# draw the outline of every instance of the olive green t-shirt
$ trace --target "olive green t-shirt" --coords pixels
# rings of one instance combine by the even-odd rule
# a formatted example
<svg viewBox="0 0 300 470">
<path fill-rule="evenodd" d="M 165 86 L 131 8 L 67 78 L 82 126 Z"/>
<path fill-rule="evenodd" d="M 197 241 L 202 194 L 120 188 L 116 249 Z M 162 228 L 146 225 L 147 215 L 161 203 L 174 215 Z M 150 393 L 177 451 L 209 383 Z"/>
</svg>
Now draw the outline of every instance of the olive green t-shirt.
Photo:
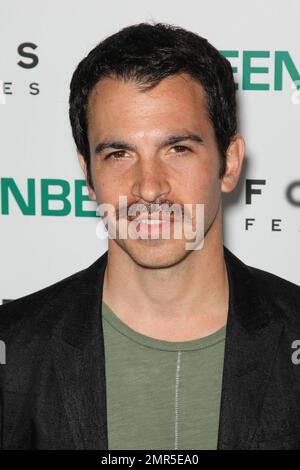
<svg viewBox="0 0 300 470">
<path fill-rule="evenodd" d="M 217 448 L 220 406 L 226 326 L 208 336 L 190 341 L 176 342 L 161 340 L 144 335 L 130 328 L 102 301 L 102 311 L 105 354 L 107 405 L 108 448 L 114 450 L 152 450 L 189 449 L 196 450 Z"/>
</svg>

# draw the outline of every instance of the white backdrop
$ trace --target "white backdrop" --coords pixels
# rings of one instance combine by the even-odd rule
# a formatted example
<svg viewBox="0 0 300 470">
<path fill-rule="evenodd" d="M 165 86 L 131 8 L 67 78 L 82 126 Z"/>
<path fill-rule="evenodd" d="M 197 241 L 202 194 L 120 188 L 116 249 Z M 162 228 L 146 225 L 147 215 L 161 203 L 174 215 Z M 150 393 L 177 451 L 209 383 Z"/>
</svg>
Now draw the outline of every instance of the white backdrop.
<svg viewBox="0 0 300 470">
<path fill-rule="evenodd" d="M 100 40 L 123 27 L 137 22 L 153 20 L 176 24 L 196 32 L 205 37 L 221 51 L 228 51 L 238 85 L 238 98 L 240 105 L 240 129 L 246 141 L 247 159 L 240 183 L 236 191 L 224 199 L 224 230 L 225 244 L 245 262 L 300 284 L 300 169 L 299 156 L 300 92 L 293 88 L 294 80 L 300 79 L 300 51 L 299 44 L 300 0 L 254 0 L 250 2 L 205 0 L 165 0 L 85 1 L 53 0 L 49 2 L 34 0 L 2 0 L 0 20 L 0 200 L 0 305 L 3 299 L 14 299 L 47 286 L 87 266 L 107 249 L 107 243 L 98 240 L 95 233 L 97 218 L 75 215 L 75 181 L 84 179 L 77 160 L 68 117 L 69 82 L 76 65 Z M 65 215 L 43 215 L 41 205 L 41 180 L 63 180 L 63 184 L 70 187 L 70 212 Z M 27 181 L 31 185 L 29 215 L 23 213 L 7 186 L 17 188 L 27 204 Z M 252 204 L 246 204 L 246 180 L 264 180 L 265 184 L 251 186 L 262 193 L 252 195 Z M 91 202 L 83 202 L 84 211 L 95 209 Z M 61 209 L 61 204 L 51 201 L 49 209 Z M 245 230 L 246 218 L 256 220 Z M 53 185 L 49 190 L 54 194 L 62 189 Z M 272 219 L 281 219 L 273 226 L 282 230 L 272 230 Z M 289 201 L 285 192 L 293 184 Z M 262 89 L 254 89 L 256 84 L 263 84 Z"/>
</svg>

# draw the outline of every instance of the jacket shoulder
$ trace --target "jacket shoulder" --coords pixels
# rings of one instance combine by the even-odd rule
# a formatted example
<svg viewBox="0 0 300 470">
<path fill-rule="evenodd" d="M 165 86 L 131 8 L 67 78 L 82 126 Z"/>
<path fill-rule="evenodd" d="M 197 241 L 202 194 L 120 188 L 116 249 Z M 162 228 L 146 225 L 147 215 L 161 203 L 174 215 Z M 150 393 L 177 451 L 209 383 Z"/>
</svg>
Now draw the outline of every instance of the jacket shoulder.
<svg viewBox="0 0 300 470">
<path fill-rule="evenodd" d="M 297 305 L 299 311 L 300 303 L 300 286 L 290 281 L 272 273 L 252 266 L 246 265 L 252 274 L 255 278 L 258 285 L 263 291 L 265 295 L 267 295 L 270 300 L 275 300 L 279 302 L 283 300 L 288 303 Z"/>
<path fill-rule="evenodd" d="M 259 295 L 264 301 L 266 308 L 271 312 L 278 312 L 280 318 L 300 322 L 300 286 L 290 281 L 270 272 L 258 268 L 247 264 L 244 265 L 252 279 L 254 279 Z"/>
<path fill-rule="evenodd" d="M 66 301 L 68 294 L 75 291 L 88 274 L 95 266 L 99 264 L 100 258 L 90 266 L 74 273 L 42 289 L 4 304 L 0 306 L 0 332 L 1 336 L 12 333 L 13 330 L 19 330 L 21 325 L 25 327 L 26 325 L 30 328 L 36 324 L 42 325 L 44 323 L 49 325 L 49 322 L 54 325 L 60 319 L 62 312 L 58 309 L 51 310 L 51 304 L 57 302 L 57 300 Z M 51 318 L 49 318 L 49 312 L 51 312 Z"/>
</svg>

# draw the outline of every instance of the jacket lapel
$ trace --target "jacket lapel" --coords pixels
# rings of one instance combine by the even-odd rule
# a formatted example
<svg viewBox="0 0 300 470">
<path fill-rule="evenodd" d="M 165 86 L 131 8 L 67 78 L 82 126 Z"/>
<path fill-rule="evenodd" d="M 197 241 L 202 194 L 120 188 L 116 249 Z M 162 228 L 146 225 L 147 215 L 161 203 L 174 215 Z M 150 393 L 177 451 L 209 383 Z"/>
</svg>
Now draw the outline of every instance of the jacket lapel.
<svg viewBox="0 0 300 470">
<path fill-rule="evenodd" d="M 68 287 L 64 295 L 64 301 L 59 301 L 60 305 L 55 304 L 55 308 L 64 308 L 64 323 L 58 326 L 52 341 L 52 351 L 55 369 L 60 385 L 61 393 L 76 449 L 108 449 L 105 368 L 105 359 L 101 311 L 103 282 L 107 259 L 107 251 L 91 266 L 79 274 Z"/>
<path fill-rule="evenodd" d="M 280 323 L 272 322 L 267 302 L 252 270 L 224 247 L 224 252 L 228 276 L 230 296 L 230 305 L 227 326 L 222 391 L 218 443 L 218 449 L 250 449 L 258 425 L 265 392 L 273 364 L 274 350 L 277 346 L 282 328 Z M 73 276 L 73 282 L 69 282 L 63 297 L 53 303 L 52 308 L 64 309 L 63 323 L 58 325 L 52 343 L 54 364 L 76 449 L 108 449 L 105 365 L 104 341 L 102 326 L 102 291 L 108 252 L 105 252 L 95 263 L 85 270 Z"/>
<path fill-rule="evenodd" d="M 257 284 L 257 279 L 251 269 L 224 247 L 224 252 L 228 275 L 230 296 L 225 349 L 222 392 L 218 442 L 218 449 L 245 449 L 250 448 L 258 426 L 265 392 L 271 372 L 274 358 L 274 352 L 277 347 L 282 329 L 283 324 L 272 322 L 267 300 L 263 294 L 263 288 Z"/>
</svg>

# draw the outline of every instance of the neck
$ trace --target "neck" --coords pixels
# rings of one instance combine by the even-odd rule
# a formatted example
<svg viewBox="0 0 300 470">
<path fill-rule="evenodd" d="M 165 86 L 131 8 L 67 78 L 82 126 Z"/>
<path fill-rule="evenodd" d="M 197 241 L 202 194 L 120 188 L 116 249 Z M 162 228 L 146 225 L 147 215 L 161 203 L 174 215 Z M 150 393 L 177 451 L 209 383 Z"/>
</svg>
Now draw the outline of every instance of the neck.
<svg viewBox="0 0 300 470">
<path fill-rule="evenodd" d="M 228 309 L 228 283 L 223 251 L 221 224 L 221 211 L 219 211 L 217 217 L 206 235 L 202 249 L 193 251 L 181 262 L 171 267 L 160 269 L 151 269 L 142 267 L 133 261 L 129 255 L 115 243 L 110 240 L 113 244 L 108 251 L 108 261 L 103 284 L 103 300 L 123 322 L 140 333 L 160 339 L 179 341 L 191 340 L 211 334 L 226 324 Z"/>
</svg>

